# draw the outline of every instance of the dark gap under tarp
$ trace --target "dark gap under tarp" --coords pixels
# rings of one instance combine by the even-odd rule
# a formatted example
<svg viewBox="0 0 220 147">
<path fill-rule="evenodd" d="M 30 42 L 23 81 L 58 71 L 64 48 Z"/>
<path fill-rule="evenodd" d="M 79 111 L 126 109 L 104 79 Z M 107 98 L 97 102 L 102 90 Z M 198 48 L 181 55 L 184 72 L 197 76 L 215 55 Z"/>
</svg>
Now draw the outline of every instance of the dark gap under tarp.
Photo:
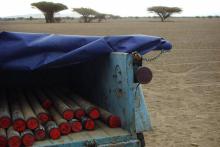
<svg viewBox="0 0 220 147">
<path fill-rule="evenodd" d="M 136 51 L 143 55 L 153 50 L 169 50 L 173 47 L 169 42 L 160 37 L 151 36 L 143 35 L 133 35 L 111 36 L 87 36 L 65 35 L 44 34 L 36 33 L 29 33 L 7 32 L 0 32 L 0 70 L 25 71 L 33 71 L 41 69 L 62 68 L 67 66 L 74 65 L 85 62 L 90 61 L 108 54 L 112 52 L 121 52 L 130 53 Z"/>
<path fill-rule="evenodd" d="M 15 89 L 19 88 L 30 89 L 39 89 L 44 88 L 48 89 L 52 88 L 59 89 L 66 88 L 70 88 L 74 91 L 82 95 L 83 96 L 89 96 L 89 93 L 95 89 L 97 85 L 96 85 L 100 79 L 99 71 L 103 68 L 99 65 L 104 62 L 106 57 L 102 57 L 94 60 L 90 62 L 86 62 L 79 64 L 71 65 L 73 66 L 62 67 L 58 69 L 56 68 L 51 68 L 32 71 L 23 71 L 19 70 L 15 71 L 9 70 L 0 70 L 0 89 Z M 89 70 L 88 69 L 88 68 L 92 68 L 91 65 L 95 66 L 91 72 L 84 72 Z"/>
</svg>

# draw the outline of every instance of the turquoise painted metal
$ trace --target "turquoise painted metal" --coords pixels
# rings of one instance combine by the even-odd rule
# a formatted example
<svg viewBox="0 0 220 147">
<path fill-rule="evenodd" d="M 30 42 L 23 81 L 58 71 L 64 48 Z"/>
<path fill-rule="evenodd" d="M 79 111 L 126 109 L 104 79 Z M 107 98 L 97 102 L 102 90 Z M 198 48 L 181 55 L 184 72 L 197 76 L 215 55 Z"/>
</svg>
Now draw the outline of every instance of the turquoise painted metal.
<svg viewBox="0 0 220 147">
<path fill-rule="evenodd" d="M 74 146 L 88 146 L 92 145 L 105 146 L 135 146 L 133 147 L 141 146 L 140 140 L 137 138 L 137 134 L 151 129 L 151 126 L 149 114 L 146 108 L 143 92 L 141 86 L 134 82 L 134 75 L 133 58 L 131 54 L 123 53 L 111 53 L 111 54 L 95 60 L 88 63 L 80 64 L 81 65 L 72 69 L 73 76 L 70 85 L 75 88 L 80 87 L 77 92 L 88 98 L 88 99 L 94 103 L 116 115 L 120 116 L 122 121 L 122 125 L 123 129 L 111 129 L 103 125 L 98 122 L 98 129 L 94 131 L 88 132 L 75 133 L 71 136 L 64 136 L 61 140 L 53 141 L 48 141 L 36 143 L 36 146 L 62 146 L 67 147 Z"/>
<path fill-rule="evenodd" d="M 147 106 L 145 102 L 143 93 L 141 85 L 140 84 L 136 92 L 135 101 L 135 116 L 136 132 L 138 133 L 151 130 L 152 129 L 151 127 L 150 116 L 147 110 Z"/>
</svg>

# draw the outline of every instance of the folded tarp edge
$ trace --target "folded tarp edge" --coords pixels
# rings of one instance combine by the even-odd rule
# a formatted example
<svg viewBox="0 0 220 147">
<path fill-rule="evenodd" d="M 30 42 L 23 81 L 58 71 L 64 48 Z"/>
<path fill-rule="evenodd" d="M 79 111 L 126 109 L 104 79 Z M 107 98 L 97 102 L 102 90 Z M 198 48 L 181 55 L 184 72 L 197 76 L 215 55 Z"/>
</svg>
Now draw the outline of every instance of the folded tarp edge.
<svg viewBox="0 0 220 147">
<path fill-rule="evenodd" d="M 77 64 L 91 60 L 108 54 L 112 52 L 119 52 L 130 53 L 136 51 L 143 55 L 153 50 L 170 50 L 172 47 L 171 43 L 167 41 L 160 37 L 143 35 L 127 35 L 105 36 L 92 36 L 70 35 L 44 34 L 46 33 L 32 33 L 10 32 L 0 32 L 0 69 L 11 70 L 25 70 L 30 71 L 45 68 L 61 67 L 67 65 Z"/>
</svg>

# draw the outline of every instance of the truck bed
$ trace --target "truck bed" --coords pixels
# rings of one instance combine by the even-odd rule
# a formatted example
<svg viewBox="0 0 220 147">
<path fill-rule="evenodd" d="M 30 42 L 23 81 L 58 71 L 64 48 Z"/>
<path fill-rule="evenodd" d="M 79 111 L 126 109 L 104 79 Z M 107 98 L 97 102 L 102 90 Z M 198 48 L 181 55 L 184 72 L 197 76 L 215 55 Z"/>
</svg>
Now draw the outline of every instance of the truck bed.
<svg viewBox="0 0 220 147">
<path fill-rule="evenodd" d="M 56 146 L 61 146 L 82 145 L 86 145 L 86 143 L 90 143 L 94 141 L 95 139 L 96 144 L 104 144 L 117 143 L 126 141 L 132 137 L 129 133 L 128 131 L 124 130 L 121 128 L 110 128 L 101 122 L 100 121 L 96 121 L 96 129 L 92 131 L 84 131 L 77 133 L 72 133 L 66 136 L 62 136 L 61 138 L 57 140 L 47 139 L 43 141 L 36 141 L 33 146 Z"/>
</svg>

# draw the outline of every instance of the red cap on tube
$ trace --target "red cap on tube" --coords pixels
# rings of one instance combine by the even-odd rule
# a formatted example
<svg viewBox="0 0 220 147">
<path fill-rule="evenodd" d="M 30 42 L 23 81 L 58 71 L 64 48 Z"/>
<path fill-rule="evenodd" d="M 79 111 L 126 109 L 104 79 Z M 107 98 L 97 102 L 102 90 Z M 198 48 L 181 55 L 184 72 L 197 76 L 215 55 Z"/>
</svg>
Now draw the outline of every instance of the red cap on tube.
<svg viewBox="0 0 220 147">
<path fill-rule="evenodd" d="M 29 134 L 25 134 L 22 138 L 22 143 L 26 146 L 32 146 L 35 141 L 35 137 L 33 135 Z"/>
<path fill-rule="evenodd" d="M 52 106 L 52 104 L 51 100 L 47 99 L 45 100 L 44 100 L 42 104 L 43 108 L 48 109 Z"/>
<path fill-rule="evenodd" d="M 94 119 L 98 119 L 100 117 L 100 113 L 98 109 L 96 108 L 92 108 L 89 112 L 89 114 L 88 114 L 90 118 Z"/>
<path fill-rule="evenodd" d="M 31 118 L 27 120 L 27 127 L 32 130 L 36 129 L 39 125 L 39 123 L 37 119 L 35 118 Z"/>
<path fill-rule="evenodd" d="M 0 147 L 6 147 L 7 145 L 7 138 L 6 138 L 2 136 L 0 136 Z"/>
<path fill-rule="evenodd" d="M 61 134 L 66 135 L 70 133 L 71 131 L 71 127 L 69 123 L 61 123 L 59 126 L 59 127 Z"/>
<path fill-rule="evenodd" d="M 74 116 L 74 114 L 72 110 L 67 110 L 63 112 L 63 118 L 67 120 L 71 120 Z"/>
<path fill-rule="evenodd" d="M 3 128 L 8 128 L 11 124 L 11 119 L 9 117 L 5 116 L 5 117 L 0 118 L 0 127 Z"/>
<path fill-rule="evenodd" d="M 49 136 L 53 139 L 55 140 L 56 139 L 60 138 L 60 134 L 61 136 L 59 129 L 57 128 L 52 128 L 49 133 Z"/>
<path fill-rule="evenodd" d="M 75 111 L 75 118 L 80 119 L 84 116 L 85 116 L 85 111 L 83 109 L 79 109 Z"/>
<path fill-rule="evenodd" d="M 17 136 L 15 136 L 11 137 L 8 141 L 8 143 L 9 147 L 20 147 L 21 143 L 21 139 Z"/>
<path fill-rule="evenodd" d="M 39 120 L 43 123 L 47 123 L 45 122 L 49 121 L 49 115 L 46 113 L 40 113 L 38 116 Z"/>
<path fill-rule="evenodd" d="M 72 125 L 71 128 L 72 126 L 72 131 L 75 132 L 80 132 L 82 130 L 82 126 L 81 122 L 77 121 L 75 122 L 74 122 L 70 125 Z"/>
<path fill-rule="evenodd" d="M 88 119 L 85 121 L 84 128 L 88 130 L 93 130 L 95 128 L 95 124 L 93 120 L 92 119 Z"/>
<path fill-rule="evenodd" d="M 121 126 L 121 121 L 119 117 L 114 115 L 111 115 L 108 120 L 108 123 L 109 127 L 114 128 L 122 127 Z"/>
<path fill-rule="evenodd" d="M 16 131 L 21 132 L 25 130 L 26 128 L 26 124 L 24 120 L 22 119 L 18 119 L 14 121 L 13 126 L 13 127 Z"/>
<path fill-rule="evenodd" d="M 44 130 L 39 130 L 35 132 L 35 135 L 36 139 L 41 140 L 45 138 L 46 136 L 46 134 Z"/>
</svg>

